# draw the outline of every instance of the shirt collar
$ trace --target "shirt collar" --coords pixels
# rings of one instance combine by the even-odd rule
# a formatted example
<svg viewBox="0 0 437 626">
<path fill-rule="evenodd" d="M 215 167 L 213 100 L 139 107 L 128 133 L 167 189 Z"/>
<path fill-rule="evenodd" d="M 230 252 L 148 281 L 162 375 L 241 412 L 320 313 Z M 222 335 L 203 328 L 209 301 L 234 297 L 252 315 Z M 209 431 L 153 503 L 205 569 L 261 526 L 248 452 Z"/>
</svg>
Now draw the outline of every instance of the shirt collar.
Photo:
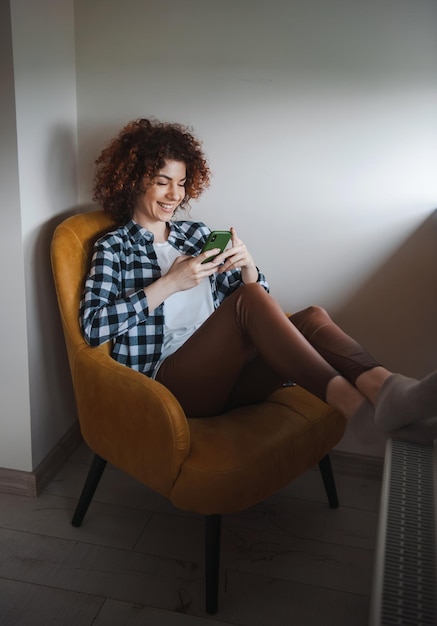
<svg viewBox="0 0 437 626">
<path fill-rule="evenodd" d="M 183 245 L 186 240 L 186 236 L 184 231 L 179 222 L 174 222 L 170 221 L 168 224 L 170 229 L 168 240 L 171 244 L 177 247 Z"/>
<path fill-rule="evenodd" d="M 151 231 L 144 228 L 131 219 L 127 222 L 125 227 L 130 238 L 139 243 L 145 242 L 148 243 L 153 243 L 155 236 Z M 167 224 L 170 228 L 170 232 L 168 238 L 173 243 L 179 239 L 180 228 L 173 222 L 167 222 Z"/>
<path fill-rule="evenodd" d="M 142 227 L 132 219 L 125 224 L 125 228 L 129 237 L 134 241 L 140 243 L 145 242 L 149 242 L 153 243 L 153 239 L 154 237 L 152 233 L 146 229 Z"/>
<path fill-rule="evenodd" d="M 133 240 L 139 243 L 145 242 L 146 243 L 154 243 L 154 236 L 152 232 L 141 226 L 131 218 L 126 224 L 125 227 L 129 237 Z M 169 221 L 167 224 L 170 229 L 168 241 L 173 244 L 179 244 L 184 241 L 183 231 L 180 225 L 176 222 Z"/>
</svg>

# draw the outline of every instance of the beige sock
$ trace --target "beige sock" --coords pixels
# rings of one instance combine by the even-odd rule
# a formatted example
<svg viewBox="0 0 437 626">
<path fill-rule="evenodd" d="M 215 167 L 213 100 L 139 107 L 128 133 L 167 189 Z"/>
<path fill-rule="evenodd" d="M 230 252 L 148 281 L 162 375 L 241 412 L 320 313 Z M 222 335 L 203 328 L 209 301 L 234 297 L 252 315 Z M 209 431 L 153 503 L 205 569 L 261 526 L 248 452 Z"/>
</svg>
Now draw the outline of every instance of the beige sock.
<svg viewBox="0 0 437 626">
<path fill-rule="evenodd" d="M 383 384 L 378 396 L 375 407 L 375 423 L 383 430 L 390 433 L 414 423 L 437 417 L 437 371 L 420 380 L 406 377 L 399 374 L 393 374 Z"/>
<path fill-rule="evenodd" d="M 419 421 L 389 433 L 390 437 L 394 439 L 416 443 L 425 444 L 432 443 L 437 437 L 437 416 Z"/>
</svg>

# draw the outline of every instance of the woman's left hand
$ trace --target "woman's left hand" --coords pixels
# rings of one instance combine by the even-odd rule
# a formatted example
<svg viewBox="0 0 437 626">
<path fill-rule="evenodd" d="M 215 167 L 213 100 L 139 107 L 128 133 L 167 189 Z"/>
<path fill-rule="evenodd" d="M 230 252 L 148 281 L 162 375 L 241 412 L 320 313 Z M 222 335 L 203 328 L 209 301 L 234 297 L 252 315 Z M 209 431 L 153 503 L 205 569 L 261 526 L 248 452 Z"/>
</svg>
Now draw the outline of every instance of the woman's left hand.
<svg viewBox="0 0 437 626">
<path fill-rule="evenodd" d="M 235 229 L 232 226 L 230 229 L 232 237 L 231 236 L 232 247 L 228 248 L 215 259 L 217 261 L 221 261 L 224 263 L 218 269 L 218 273 L 222 273 L 236 268 L 240 268 L 242 273 L 242 278 L 245 283 L 256 282 L 258 278 L 258 271 L 251 256 L 246 247 L 243 241 L 239 238 Z"/>
</svg>

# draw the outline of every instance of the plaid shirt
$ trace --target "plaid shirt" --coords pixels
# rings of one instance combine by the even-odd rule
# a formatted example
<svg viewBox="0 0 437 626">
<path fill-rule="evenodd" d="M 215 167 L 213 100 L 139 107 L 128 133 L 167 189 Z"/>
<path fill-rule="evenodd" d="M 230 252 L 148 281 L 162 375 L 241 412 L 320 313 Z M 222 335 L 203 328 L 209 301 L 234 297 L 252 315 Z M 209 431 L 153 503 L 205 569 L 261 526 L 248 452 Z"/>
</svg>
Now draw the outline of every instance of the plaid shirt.
<svg viewBox="0 0 437 626">
<path fill-rule="evenodd" d="M 144 288 L 160 278 L 161 272 L 153 245 L 153 234 L 131 220 L 126 225 L 106 234 L 95 243 L 90 270 L 86 280 L 80 308 L 80 321 L 85 340 L 92 346 L 97 346 L 109 341 L 113 342 L 112 356 L 117 361 L 151 377 L 160 358 L 164 339 L 165 302 L 150 312 Z M 198 255 L 211 230 L 200 222 L 177 221 L 169 223 L 170 231 L 168 242 L 184 255 Z M 210 279 L 213 302 L 216 308 L 243 283 L 240 270 L 232 270 L 221 274 L 213 274 Z M 259 273 L 258 282 L 268 291 L 268 285 L 263 274 Z"/>
</svg>

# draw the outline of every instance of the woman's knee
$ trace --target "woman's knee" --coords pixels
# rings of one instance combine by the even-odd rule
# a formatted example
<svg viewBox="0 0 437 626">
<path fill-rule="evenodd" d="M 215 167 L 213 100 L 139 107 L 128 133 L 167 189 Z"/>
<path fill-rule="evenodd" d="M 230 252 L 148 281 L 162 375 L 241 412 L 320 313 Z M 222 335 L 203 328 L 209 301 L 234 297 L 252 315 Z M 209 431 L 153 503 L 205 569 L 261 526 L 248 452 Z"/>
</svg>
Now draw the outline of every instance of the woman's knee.
<svg viewBox="0 0 437 626">
<path fill-rule="evenodd" d="M 248 283 L 247 284 L 241 285 L 237 291 L 239 303 L 245 305 L 251 309 L 255 309 L 260 305 L 262 308 L 267 307 L 278 306 L 276 302 L 260 283 Z"/>
<path fill-rule="evenodd" d="M 276 326 L 282 322 L 289 323 L 285 313 L 278 302 L 265 290 L 263 286 L 258 283 L 249 283 L 240 287 L 236 292 L 240 294 L 236 300 L 236 310 L 238 315 L 248 316 L 253 319 L 255 317 L 260 320 L 264 320 L 266 330 L 270 323 Z"/>
<path fill-rule="evenodd" d="M 325 309 L 318 305 L 312 305 L 292 315 L 290 319 L 295 326 L 305 334 L 312 331 L 321 326 L 332 321 L 329 315 Z"/>
<path fill-rule="evenodd" d="M 240 314 L 244 312 L 251 313 L 269 310 L 279 306 L 261 284 L 257 283 L 249 283 L 240 286 L 234 294 L 236 297 L 234 301 L 237 312 Z"/>
<path fill-rule="evenodd" d="M 269 294 L 260 283 L 248 283 L 240 286 L 238 290 L 239 295 L 244 298 L 252 298 L 256 299 L 263 298 Z"/>
</svg>

